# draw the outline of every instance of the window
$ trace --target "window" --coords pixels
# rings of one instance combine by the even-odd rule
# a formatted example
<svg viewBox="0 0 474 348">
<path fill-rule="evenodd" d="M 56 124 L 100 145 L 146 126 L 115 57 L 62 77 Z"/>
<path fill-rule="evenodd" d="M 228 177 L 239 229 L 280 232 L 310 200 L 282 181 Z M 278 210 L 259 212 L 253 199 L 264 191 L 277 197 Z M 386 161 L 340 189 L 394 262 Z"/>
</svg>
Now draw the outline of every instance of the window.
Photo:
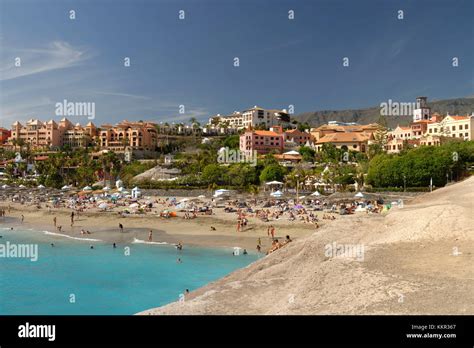
<svg viewBox="0 0 474 348">
<path fill-rule="evenodd" d="M 358 147 L 357 146 L 355 143 L 353 146 L 354 149 Z"/>
<path fill-rule="evenodd" d="M 456 126 L 452 126 L 452 129 L 453 131 L 456 130 Z"/>
<path fill-rule="evenodd" d="M 465 136 L 468 137 L 468 133 L 465 133 Z"/>
</svg>

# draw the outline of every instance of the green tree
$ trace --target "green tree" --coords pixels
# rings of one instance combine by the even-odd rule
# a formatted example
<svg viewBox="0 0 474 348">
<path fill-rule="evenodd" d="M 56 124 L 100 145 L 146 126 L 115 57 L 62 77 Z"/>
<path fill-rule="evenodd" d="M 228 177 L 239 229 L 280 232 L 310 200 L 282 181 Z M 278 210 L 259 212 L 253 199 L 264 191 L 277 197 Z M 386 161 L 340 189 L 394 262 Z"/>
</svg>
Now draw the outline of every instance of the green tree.
<svg viewBox="0 0 474 348">
<path fill-rule="evenodd" d="M 260 174 L 259 179 L 260 179 L 260 183 L 264 183 L 270 181 L 275 181 L 273 180 L 282 181 L 286 173 L 286 168 L 281 166 L 278 164 L 270 164 L 264 168 Z"/>
</svg>

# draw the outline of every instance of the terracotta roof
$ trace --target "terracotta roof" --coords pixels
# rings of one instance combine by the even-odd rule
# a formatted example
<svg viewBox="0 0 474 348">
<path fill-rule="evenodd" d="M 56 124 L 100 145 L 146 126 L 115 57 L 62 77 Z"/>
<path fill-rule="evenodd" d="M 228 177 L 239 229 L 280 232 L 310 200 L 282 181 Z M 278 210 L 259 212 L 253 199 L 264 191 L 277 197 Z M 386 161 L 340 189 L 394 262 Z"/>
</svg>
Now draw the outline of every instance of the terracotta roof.
<svg viewBox="0 0 474 348">
<path fill-rule="evenodd" d="M 277 132 L 262 130 L 256 130 L 258 131 L 254 131 L 254 134 L 262 136 L 281 136 L 281 134 L 275 133 Z"/>
<path fill-rule="evenodd" d="M 276 154 L 273 156 L 277 159 L 282 160 L 301 160 L 302 158 L 302 156 L 298 154 L 299 155 L 283 154 Z"/>
<path fill-rule="evenodd" d="M 455 120 L 467 120 L 469 117 L 470 116 L 448 116 Z"/>
<path fill-rule="evenodd" d="M 428 120 L 421 120 L 413 122 L 413 124 L 425 123 L 429 124 L 427 123 L 435 123 L 434 121 Z"/>
<path fill-rule="evenodd" d="M 328 143 L 349 142 L 363 142 L 368 141 L 370 137 L 369 135 L 365 133 L 355 132 L 348 132 L 346 133 L 334 133 L 328 134 L 322 137 L 317 143 Z"/>
</svg>

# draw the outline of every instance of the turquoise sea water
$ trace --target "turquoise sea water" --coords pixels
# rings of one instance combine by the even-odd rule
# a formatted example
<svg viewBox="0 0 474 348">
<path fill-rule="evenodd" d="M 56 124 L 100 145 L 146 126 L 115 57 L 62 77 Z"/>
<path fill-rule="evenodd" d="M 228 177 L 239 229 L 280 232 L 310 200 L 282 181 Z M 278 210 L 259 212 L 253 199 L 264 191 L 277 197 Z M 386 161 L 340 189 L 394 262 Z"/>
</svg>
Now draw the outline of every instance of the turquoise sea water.
<svg viewBox="0 0 474 348">
<path fill-rule="evenodd" d="M 256 260 L 258 256 L 254 254 L 233 256 L 231 248 L 214 249 L 191 247 L 185 247 L 183 251 L 178 251 L 172 245 L 158 245 L 136 244 L 118 245 L 115 250 L 110 244 L 102 242 L 72 240 L 62 237 L 47 235 L 40 231 L 11 231 L 0 226 L 0 244 L 13 243 L 38 243 L 38 260 L 34 262 L 24 258 L 0 258 L 0 315 L 53 315 L 94 314 L 111 315 L 130 314 L 178 300 L 185 289 L 193 290 L 221 277 Z M 126 246 L 130 247 L 130 255 L 126 256 L 124 250 Z M 177 258 L 181 258 L 182 263 L 177 263 Z"/>
</svg>

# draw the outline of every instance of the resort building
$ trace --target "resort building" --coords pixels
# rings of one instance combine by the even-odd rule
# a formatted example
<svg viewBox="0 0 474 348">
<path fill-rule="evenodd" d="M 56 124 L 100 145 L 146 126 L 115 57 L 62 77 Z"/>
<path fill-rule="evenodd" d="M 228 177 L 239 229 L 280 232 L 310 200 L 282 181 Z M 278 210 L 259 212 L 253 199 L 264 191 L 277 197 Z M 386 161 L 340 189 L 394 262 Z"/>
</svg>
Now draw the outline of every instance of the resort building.
<svg viewBox="0 0 474 348">
<path fill-rule="evenodd" d="M 296 129 L 292 129 L 284 132 L 284 140 L 293 142 L 299 145 L 300 146 L 304 146 L 309 140 L 310 142 L 312 138 L 310 133 L 300 131 L 300 130 Z"/>
<path fill-rule="evenodd" d="M 11 131 L 4 128 L 0 127 L 0 146 L 7 142 L 8 139 L 11 135 Z"/>
<path fill-rule="evenodd" d="M 262 127 L 267 129 L 271 127 L 279 125 L 284 126 L 288 126 L 290 121 L 290 114 L 286 110 L 266 109 L 256 106 L 253 107 L 242 112 L 243 122 L 243 127 L 247 129 L 252 128 L 258 127 Z"/>
<path fill-rule="evenodd" d="M 387 153 L 398 153 L 409 146 L 413 147 L 417 147 L 420 143 L 420 139 L 411 139 L 391 138 L 393 139 L 389 139 L 385 145 L 385 149 Z"/>
<path fill-rule="evenodd" d="M 36 119 L 28 120 L 24 126 L 17 120 L 12 126 L 11 135 L 8 140 L 9 146 L 15 146 L 22 143 L 36 149 L 46 149 L 68 145 L 73 148 L 86 146 L 90 144 L 92 140 L 97 134 L 96 126 L 90 121 L 85 128 L 79 124 L 73 125 L 68 119 L 64 118 L 58 123 L 53 120 L 45 122 Z"/>
<path fill-rule="evenodd" d="M 468 116 L 452 116 L 448 115 L 441 120 L 442 121 L 430 123 L 427 128 L 426 135 L 454 137 L 461 138 L 465 140 L 474 140 L 474 115 Z"/>
<path fill-rule="evenodd" d="M 138 150 L 155 150 L 157 143 L 157 131 L 154 123 L 139 121 L 141 122 L 130 122 L 126 120 L 114 126 L 107 124 L 102 125 L 100 133 L 98 137 L 98 143 L 101 148 L 104 149 L 119 151 L 124 151 L 126 147 Z"/>
<path fill-rule="evenodd" d="M 98 131 L 95 125 L 91 121 L 84 127 L 77 123 L 74 125 L 68 120 L 64 118 L 59 123 L 59 130 L 65 130 L 60 132 L 60 140 L 61 146 L 68 146 L 72 148 L 78 148 L 90 146 L 97 135 Z"/>
<path fill-rule="evenodd" d="M 271 127 L 279 125 L 287 127 L 290 122 L 290 115 L 286 110 L 266 109 L 256 106 L 241 112 L 235 111 L 230 115 L 222 116 L 219 114 L 210 118 L 208 124 L 209 126 L 216 127 L 224 126 L 228 128 L 237 129 L 249 129 L 258 127 L 268 129 Z"/>
<path fill-rule="evenodd" d="M 392 131 L 388 132 L 388 138 L 391 139 L 401 139 L 403 140 L 412 139 L 414 135 L 410 126 L 398 126 Z"/>
<path fill-rule="evenodd" d="M 224 126 L 227 128 L 238 129 L 242 129 L 244 128 L 243 121 L 243 117 L 241 113 L 237 111 L 236 110 L 233 114 L 225 116 L 222 116 L 219 114 L 210 118 L 208 124 L 210 126 L 216 127 L 220 127 Z"/>
<path fill-rule="evenodd" d="M 347 124 L 341 125 L 338 123 L 333 122 L 335 121 L 330 121 L 328 124 L 317 127 L 310 130 L 310 134 L 316 142 L 317 142 L 326 135 L 336 133 L 364 133 L 368 135 L 374 134 L 380 127 L 379 125 L 375 123 L 366 125 L 351 124 Z"/>
<path fill-rule="evenodd" d="M 61 146 L 60 141 L 60 137 L 58 125 L 55 121 L 51 120 L 47 122 L 42 122 L 36 119 L 31 119 L 24 125 L 17 121 L 12 125 L 11 136 L 8 141 L 10 145 L 14 146 L 20 144 L 24 144 L 34 148 L 44 148 L 57 147 Z"/>
<path fill-rule="evenodd" d="M 277 133 L 273 131 L 259 130 L 255 131 L 247 131 L 243 133 L 240 137 L 240 150 L 243 152 L 250 152 L 257 151 L 258 154 L 265 154 L 273 151 L 279 153 L 283 152 L 284 146 L 284 137 L 282 133 Z"/>
<path fill-rule="evenodd" d="M 369 141 L 373 139 L 373 133 L 357 132 L 335 132 L 323 136 L 323 137 L 316 141 L 316 150 L 321 151 L 324 144 L 328 143 L 332 144 L 338 148 L 346 151 L 351 150 L 365 153 L 368 149 Z"/>
</svg>

